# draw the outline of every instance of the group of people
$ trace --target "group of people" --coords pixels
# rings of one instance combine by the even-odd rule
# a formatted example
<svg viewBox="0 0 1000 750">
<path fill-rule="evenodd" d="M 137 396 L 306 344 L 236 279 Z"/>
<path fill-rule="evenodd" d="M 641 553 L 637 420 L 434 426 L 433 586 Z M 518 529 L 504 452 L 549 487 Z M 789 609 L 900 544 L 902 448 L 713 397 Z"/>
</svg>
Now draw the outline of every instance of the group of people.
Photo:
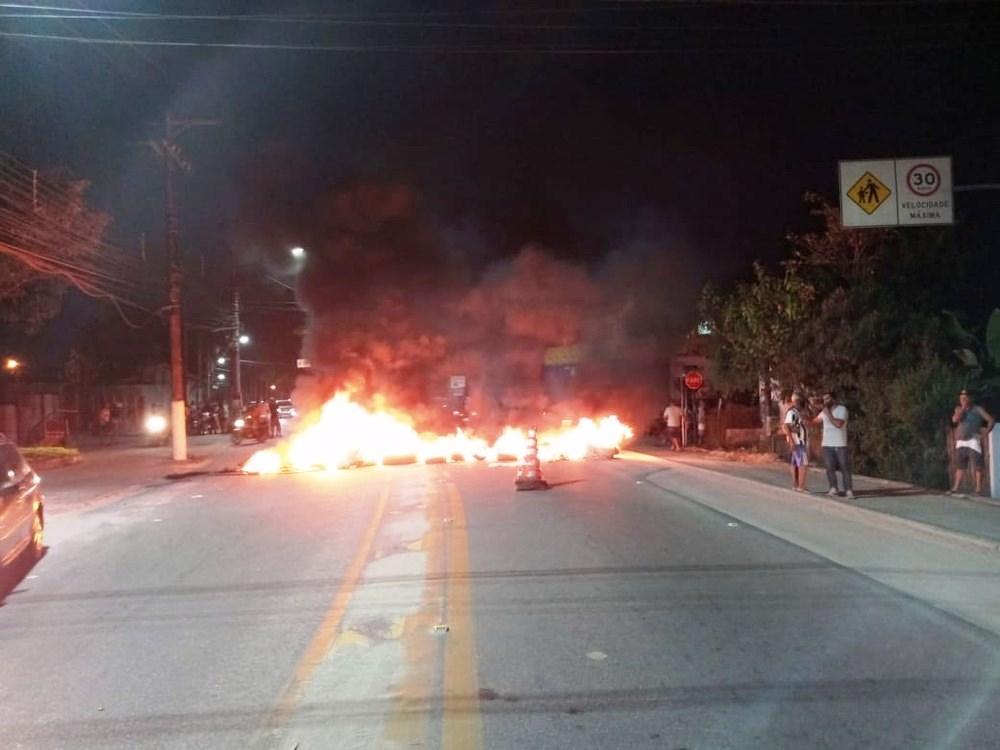
<svg viewBox="0 0 1000 750">
<path fill-rule="evenodd" d="M 230 419 L 230 408 L 228 403 L 223 400 L 204 404 L 199 408 L 193 410 L 188 407 L 189 432 L 196 433 L 218 434 L 228 431 Z"/>
<path fill-rule="evenodd" d="M 268 425 L 267 430 L 269 437 L 280 437 L 282 433 L 279 409 L 277 403 L 276 399 L 272 398 L 267 401 L 251 402 L 246 409 L 246 415 L 260 423 Z"/>
<path fill-rule="evenodd" d="M 682 450 L 683 410 L 676 401 L 672 401 L 665 408 L 662 415 L 666 430 L 666 437 L 670 444 L 671 450 L 678 451 Z M 696 404 L 694 411 L 696 427 L 697 442 L 699 446 L 704 444 L 706 431 L 706 411 L 704 401 L 699 399 Z"/>
<path fill-rule="evenodd" d="M 809 424 L 823 424 L 822 453 L 831 496 L 839 496 L 838 473 L 847 499 L 854 499 L 847 434 L 848 409 L 837 401 L 836 394 L 831 391 L 823 394 L 821 410 L 815 414 L 811 413 L 803 396 L 798 393 L 793 394 L 791 403 L 784 416 L 782 428 L 789 446 L 793 489 L 805 493 L 809 459 Z M 982 495 L 985 468 L 984 441 L 996 422 L 991 414 L 975 403 L 970 393 L 963 389 L 959 394 L 959 402 L 952 415 L 951 422 L 954 432 L 954 480 L 947 494 L 959 496 L 967 473 L 972 476 L 975 494 Z"/>
<path fill-rule="evenodd" d="M 848 408 L 837 401 L 836 394 L 831 391 L 823 393 L 820 412 L 812 414 L 802 394 L 794 393 L 783 420 L 782 428 L 789 446 L 792 486 L 795 491 L 805 492 L 809 461 L 809 424 L 822 424 L 822 453 L 829 486 L 828 495 L 839 497 L 838 472 L 845 497 L 852 500 L 854 496 L 847 437 Z"/>
</svg>

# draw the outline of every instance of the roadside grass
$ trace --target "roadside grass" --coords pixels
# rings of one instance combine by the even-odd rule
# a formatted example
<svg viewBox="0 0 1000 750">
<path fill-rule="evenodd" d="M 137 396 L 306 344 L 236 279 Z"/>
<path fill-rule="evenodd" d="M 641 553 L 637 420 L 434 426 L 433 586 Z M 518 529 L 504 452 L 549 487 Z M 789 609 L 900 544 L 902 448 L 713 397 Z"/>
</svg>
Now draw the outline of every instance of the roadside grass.
<svg viewBox="0 0 1000 750">
<path fill-rule="evenodd" d="M 80 454 L 79 450 L 75 448 L 68 448 L 60 446 L 31 446 L 18 448 L 28 462 L 45 461 L 59 459 L 70 459 L 79 458 Z"/>
</svg>

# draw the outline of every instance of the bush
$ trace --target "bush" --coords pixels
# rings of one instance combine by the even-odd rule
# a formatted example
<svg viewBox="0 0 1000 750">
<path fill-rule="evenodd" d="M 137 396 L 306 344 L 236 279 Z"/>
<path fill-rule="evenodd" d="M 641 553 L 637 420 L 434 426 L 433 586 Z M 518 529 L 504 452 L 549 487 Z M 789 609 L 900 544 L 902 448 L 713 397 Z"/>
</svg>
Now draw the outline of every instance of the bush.
<svg viewBox="0 0 1000 750">
<path fill-rule="evenodd" d="M 938 358 L 931 356 L 917 364 L 888 378 L 884 372 L 870 371 L 859 380 L 851 401 L 857 401 L 851 419 L 851 436 L 856 470 L 861 473 L 933 487 L 946 487 L 949 481 L 948 460 L 945 429 L 963 382 L 962 374 Z"/>
</svg>

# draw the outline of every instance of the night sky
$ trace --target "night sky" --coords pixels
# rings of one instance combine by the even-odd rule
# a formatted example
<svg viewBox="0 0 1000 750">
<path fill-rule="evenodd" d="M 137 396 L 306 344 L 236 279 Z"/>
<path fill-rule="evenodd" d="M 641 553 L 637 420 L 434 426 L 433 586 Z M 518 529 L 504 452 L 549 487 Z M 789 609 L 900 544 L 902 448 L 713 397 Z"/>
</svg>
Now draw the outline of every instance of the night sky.
<svg viewBox="0 0 1000 750">
<path fill-rule="evenodd" d="M 756 257 L 771 262 L 783 256 L 785 234 L 809 225 L 801 195 L 814 190 L 835 199 L 837 159 L 952 154 L 956 184 L 1000 182 L 1000 12 L 993 2 L 605 2 L 478 5 L 474 13 L 459 4 L 345 3 L 67 2 L 64 7 L 172 14 L 285 14 L 283 22 L 265 20 L 0 18 L 0 32 L 127 40 L 347 47 L 351 49 L 299 50 L 87 44 L 0 36 L 0 148 L 32 166 L 64 166 L 93 182 L 92 201 L 115 216 L 111 240 L 133 249 L 143 231 L 162 253 L 162 173 L 141 142 L 156 135 L 164 113 L 221 119 L 221 126 L 192 132 L 182 139 L 196 170 L 182 182 L 183 245 L 189 259 L 205 254 L 209 275 L 225 276 L 233 251 L 249 270 L 260 258 L 281 259 L 289 243 L 322 244 L 324 206 L 331 195 L 353 184 L 403 184 L 417 196 L 422 223 L 431 224 L 443 242 L 458 243 L 473 269 L 510 256 L 530 242 L 598 271 L 607 255 L 654 243 L 671 256 L 677 282 L 667 303 L 693 316 L 691 304 L 702 282 L 742 276 Z M 957 216 L 985 237 L 997 235 L 995 194 L 958 200 Z"/>
</svg>

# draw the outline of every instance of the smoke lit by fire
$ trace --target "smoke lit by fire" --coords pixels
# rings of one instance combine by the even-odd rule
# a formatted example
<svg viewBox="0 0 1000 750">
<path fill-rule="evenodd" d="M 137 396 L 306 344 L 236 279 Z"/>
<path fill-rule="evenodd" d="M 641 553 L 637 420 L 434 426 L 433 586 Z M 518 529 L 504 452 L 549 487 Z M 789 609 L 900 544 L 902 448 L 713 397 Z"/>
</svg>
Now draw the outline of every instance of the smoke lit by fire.
<svg viewBox="0 0 1000 750">
<path fill-rule="evenodd" d="M 422 463 L 484 460 L 493 462 L 520 459 L 524 455 L 527 436 L 523 429 L 506 427 L 493 443 L 460 429 L 449 435 L 418 432 L 407 415 L 388 408 L 367 409 L 352 399 L 349 393 L 341 391 L 326 403 L 296 434 L 276 448 L 257 451 L 244 465 L 243 470 L 249 473 L 271 474 L 286 470 L 338 469 L 358 466 L 413 461 Z M 612 455 L 634 433 L 614 415 L 597 419 L 584 418 L 540 433 L 538 439 L 540 460 L 580 460 L 592 455 Z"/>
</svg>

